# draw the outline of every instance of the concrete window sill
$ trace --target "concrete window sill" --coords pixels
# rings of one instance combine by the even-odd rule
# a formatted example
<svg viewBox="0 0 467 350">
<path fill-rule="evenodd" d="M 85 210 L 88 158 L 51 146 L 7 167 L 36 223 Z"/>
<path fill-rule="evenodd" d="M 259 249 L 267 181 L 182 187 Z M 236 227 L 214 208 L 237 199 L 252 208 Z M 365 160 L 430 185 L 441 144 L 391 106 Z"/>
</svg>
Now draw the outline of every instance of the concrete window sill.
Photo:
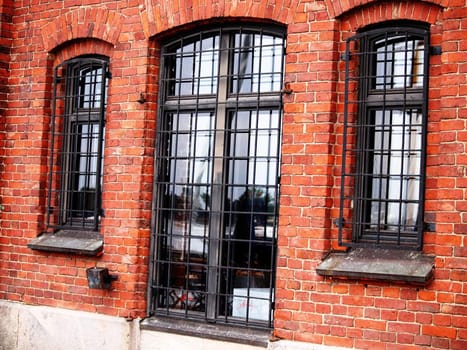
<svg viewBox="0 0 467 350">
<path fill-rule="evenodd" d="M 98 232 L 63 230 L 55 233 L 44 233 L 39 236 L 28 243 L 28 247 L 34 250 L 54 252 L 93 256 L 101 255 L 103 248 L 103 237 Z"/>
<path fill-rule="evenodd" d="M 141 329 L 166 332 L 188 336 L 224 341 L 255 346 L 267 347 L 270 336 L 270 332 L 266 330 L 253 329 L 231 326 L 233 325 L 220 325 L 210 324 L 188 320 L 154 316 L 143 320 L 141 324 Z"/>
<path fill-rule="evenodd" d="M 421 252 L 400 250 L 369 248 L 358 248 L 345 252 L 330 252 L 316 269 L 319 275 L 332 277 L 354 279 L 365 279 L 385 281 L 398 281 L 420 285 L 425 285 L 429 283 L 433 276 L 434 262 L 434 256 L 423 255 Z"/>
</svg>

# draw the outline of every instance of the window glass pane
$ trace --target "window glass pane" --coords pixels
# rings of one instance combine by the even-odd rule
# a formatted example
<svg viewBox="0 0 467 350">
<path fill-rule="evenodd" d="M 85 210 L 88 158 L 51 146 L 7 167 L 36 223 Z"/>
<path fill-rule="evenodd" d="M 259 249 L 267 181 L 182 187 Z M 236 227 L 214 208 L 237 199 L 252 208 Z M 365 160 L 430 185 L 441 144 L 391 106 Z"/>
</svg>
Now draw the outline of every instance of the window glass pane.
<svg viewBox="0 0 467 350">
<path fill-rule="evenodd" d="M 424 44 L 423 40 L 414 39 L 406 36 L 396 36 L 389 38 L 385 38 L 376 42 L 376 62 L 375 85 L 375 89 L 389 89 L 423 87 L 423 71 L 424 49 Z"/>
<path fill-rule="evenodd" d="M 97 201 L 97 181 L 101 182 L 101 178 L 98 173 L 98 162 L 100 158 L 98 151 L 101 144 L 99 137 L 99 131 L 100 125 L 96 123 L 91 124 L 75 123 L 73 127 L 71 145 L 73 147 L 69 155 L 72 162 L 69 180 L 70 186 L 68 191 L 70 203 L 66 206 L 69 208 L 67 216 L 70 220 L 74 217 L 91 217 L 95 216 Z M 67 224 L 72 224 L 69 220 Z"/>
<path fill-rule="evenodd" d="M 208 36 L 208 37 L 194 41 L 176 49 L 174 53 L 170 52 L 166 54 L 167 59 L 175 59 L 175 64 L 170 67 L 169 74 L 169 83 L 168 96 L 176 96 L 212 94 L 216 93 L 217 89 L 217 79 L 219 60 L 219 36 Z"/>
<path fill-rule="evenodd" d="M 282 81 L 283 47 L 283 39 L 266 35 L 244 33 L 235 34 L 235 38 L 232 79 L 232 93 L 250 93 L 280 91 Z"/>
<path fill-rule="evenodd" d="M 170 138 L 171 150 L 169 158 L 169 177 L 165 192 L 166 204 L 162 231 L 165 238 L 162 242 L 166 242 L 164 248 L 169 254 L 163 268 L 169 279 L 163 302 L 168 308 L 204 311 L 205 280 L 206 276 L 205 266 L 209 248 L 208 241 L 208 223 L 211 194 L 211 188 L 209 184 L 212 174 L 214 127 L 214 114 L 207 112 L 201 113 L 187 113 L 169 114 L 168 117 L 171 122 Z"/>
<path fill-rule="evenodd" d="M 99 108 L 101 103 L 101 90 L 103 75 L 103 69 L 99 67 L 91 67 L 89 68 L 85 68 L 80 71 L 79 84 L 79 108 Z"/>
<path fill-rule="evenodd" d="M 78 148 L 76 152 L 78 160 L 77 171 L 78 190 L 82 190 L 84 188 L 96 188 L 99 139 L 99 124 L 79 124 L 77 129 L 78 143 Z"/>
<path fill-rule="evenodd" d="M 228 182 L 231 186 L 229 192 L 229 199 L 234 205 L 235 209 L 231 218 L 235 225 L 231 227 L 231 236 L 236 240 L 256 239 L 257 236 L 273 238 L 275 236 L 274 229 L 275 222 L 273 218 L 276 212 L 275 208 L 278 161 L 279 115 L 278 111 L 239 111 L 231 114 L 231 121 L 229 161 L 229 175 Z M 238 254 L 256 255 L 249 248 L 250 242 L 243 242 L 244 246 L 237 241 L 237 245 L 243 246 L 235 253 L 233 258 L 238 265 L 247 257 L 241 258 Z M 269 265 L 269 260 L 258 256 L 258 264 L 264 268 Z M 242 125 L 249 125 L 249 129 L 241 129 Z"/>
<path fill-rule="evenodd" d="M 229 154 L 228 201 L 230 206 L 229 223 L 225 234 L 225 238 L 228 245 L 229 261 L 226 270 L 233 288 L 233 303 L 232 316 L 252 320 L 266 320 L 270 318 L 268 313 L 272 290 L 266 287 L 270 286 L 271 270 L 274 259 L 276 232 L 277 171 L 278 161 L 279 112 L 275 110 L 245 111 L 230 112 L 229 138 L 230 142 Z M 250 309 L 259 305 L 263 305 L 263 312 L 255 312 Z"/>
<path fill-rule="evenodd" d="M 419 198 L 422 130 L 421 113 L 416 110 L 388 110 L 374 112 L 374 128 L 373 173 L 371 215 L 371 224 L 385 229 L 398 231 L 401 226 L 403 230 L 415 230 L 418 214 L 417 205 Z"/>
</svg>

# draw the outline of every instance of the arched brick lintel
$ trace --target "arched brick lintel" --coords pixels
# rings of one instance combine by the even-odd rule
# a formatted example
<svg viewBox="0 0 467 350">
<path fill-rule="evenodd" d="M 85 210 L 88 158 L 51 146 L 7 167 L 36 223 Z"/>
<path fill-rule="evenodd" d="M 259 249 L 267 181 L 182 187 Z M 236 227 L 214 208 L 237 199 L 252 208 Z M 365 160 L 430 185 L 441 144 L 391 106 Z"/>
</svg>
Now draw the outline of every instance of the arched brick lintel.
<svg viewBox="0 0 467 350">
<path fill-rule="evenodd" d="M 69 12 L 46 24 L 41 30 L 44 47 L 49 53 L 66 42 L 78 39 L 91 38 L 102 40 L 112 45 L 116 45 L 121 31 L 124 20 L 122 15 L 104 8 L 99 8 L 83 7 Z"/>
<path fill-rule="evenodd" d="M 169 1 L 149 0 L 145 0 L 145 6 L 141 10 L 141 19 L 145 35 L 148 38 L 167 30 L 182 25 L 195 22 L 218 18 L 254 18 L 264 20 L 271 20 L 280 23 L 293 23 L 293 18 L 300 0 L 254 1 L 256 0 L 220 0 L 204 1 L 180 0 L 176 3 Z"/>
<path fill-rule="evenodd" d="M 380 2 L 368 3 L 370 5 L 358 7 L 351 11 L 346 13 L 339 17 L 341 25 L 341 30 L 346 30 L 355 31 L 368 25 L 385 21 L 406 19 L 404 20 L 413 20 L 428 23 L 433 25 L 442 20 L 443 12 L 441 7 L 430 2 L 416 1 L 382 1 Z"/>
<path fill-rule="evenodd" d="M 328 10 L 329 14 L 331 18 L 336 18 L 341 16 L 355 9 L 373 4 L 379 6 L 388 7 L 386 6 L 391 6 L 395 8 L 400 7 L 407 5 L 424 5 L 422 4 L 431 5 L 436 5 L 442 8 L 448 7 L 450 0 L 434 0 L 406 1 L 392 2 L 388 1 L 370 0 L 356 0 L 352 1 L 346 0 L 325 0 Z M 393 13 L 397 16 L 397 12 Z"/>
</svg>

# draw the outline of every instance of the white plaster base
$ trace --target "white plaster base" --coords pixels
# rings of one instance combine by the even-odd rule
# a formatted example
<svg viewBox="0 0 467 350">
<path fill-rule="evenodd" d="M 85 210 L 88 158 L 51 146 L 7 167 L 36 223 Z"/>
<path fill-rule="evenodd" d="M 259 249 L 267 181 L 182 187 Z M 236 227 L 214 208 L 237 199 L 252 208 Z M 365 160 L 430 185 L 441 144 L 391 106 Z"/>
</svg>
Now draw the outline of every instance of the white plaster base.
<svg viewBox="0 0 467 350">
<path fill-rule="evenodd" d="M 178 349 L 201 350 L 282 350 L 350 350 L 346 348 L 325 346 L 323 345 L 292 341 L 282 340 L 270 342 L 267 347 L 268 348 L 262 347 L 252 346 L 235 343 L 219 341 L 187 336 L 173 334 L 149 330 L 143 330 L 141 333 L 141 346 L 140 350 L 167 350 Z"/>
<path fill-rule="evenodd" d="M 130 324 L 121 318 L 106 316 L 92 313 L 40 306 L 33 306 L 0 300 L 0 350 L 40 350 L 44 349 L 51 350 L 87 350 L 91 349 L 108 350 L 130 350 Z"/>
<path fill-rule="evenodd" d="M 139 319 L 128 322 L 123 318 L 107 316 L 93 313 L 41 306 L 34 306 L 0 300 L 0 350 L 122 350 L 168 350 L 177 349 L 200 350 L 266 350 L 265 347 L 247 345 L 198 337 L 187 336 L 151 330 L 140 330 Z M 349 350 L 340 348 L 292 341 L 281 340 L 268 343 L 267 350 Z"/>
</svg>

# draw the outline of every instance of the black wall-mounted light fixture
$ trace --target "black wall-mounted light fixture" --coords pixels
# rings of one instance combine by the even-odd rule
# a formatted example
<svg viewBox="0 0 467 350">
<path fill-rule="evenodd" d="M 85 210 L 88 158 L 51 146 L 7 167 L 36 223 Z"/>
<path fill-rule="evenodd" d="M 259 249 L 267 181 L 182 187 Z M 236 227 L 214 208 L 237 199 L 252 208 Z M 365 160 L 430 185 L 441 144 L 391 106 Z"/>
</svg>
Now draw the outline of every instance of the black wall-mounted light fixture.
<svg viewBox="0 0 467 350">
<path fill-rule="evenodd" d="M 98 267 L 94 267 L 86 269 L 88 284 L 89 288 L 94 289 L 110 289 L 111 285 L 111 282 L 117 280 L 117 275 L 110 274 L 108 268 Z"/>
</svg>

